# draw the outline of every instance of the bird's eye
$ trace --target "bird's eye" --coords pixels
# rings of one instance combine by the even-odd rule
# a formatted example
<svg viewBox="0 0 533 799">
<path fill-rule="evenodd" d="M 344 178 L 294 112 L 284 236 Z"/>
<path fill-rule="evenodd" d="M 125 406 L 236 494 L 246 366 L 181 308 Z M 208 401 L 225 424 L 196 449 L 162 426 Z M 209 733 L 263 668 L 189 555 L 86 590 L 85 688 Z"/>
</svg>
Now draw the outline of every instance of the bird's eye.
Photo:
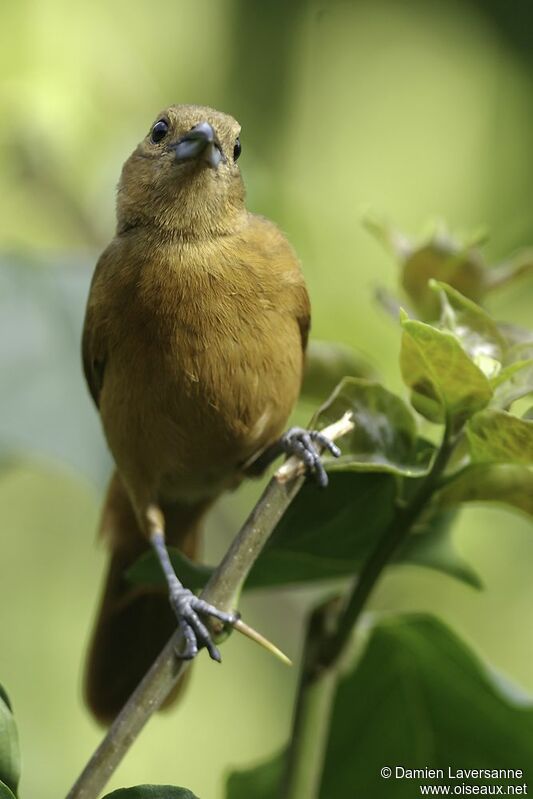
<svg viewBox="0 0 533 799">
<path fill-rule="evenodd" d="M 240 140 L 240 138 L 237 138 L 234 147 L 233 155 L 234 159 L 234 161 L 237 161 L 241 153 L 242 148 Z"/>
<path fill-rule="evenodd" d="M 152 129 L 151 134 L 151 139 L 153 143 L 159 143 L 166 135 L 168 133 L 169 127 L 168 123 L 163 119 L 159 119 L 155 124 Z"/>
</svg>

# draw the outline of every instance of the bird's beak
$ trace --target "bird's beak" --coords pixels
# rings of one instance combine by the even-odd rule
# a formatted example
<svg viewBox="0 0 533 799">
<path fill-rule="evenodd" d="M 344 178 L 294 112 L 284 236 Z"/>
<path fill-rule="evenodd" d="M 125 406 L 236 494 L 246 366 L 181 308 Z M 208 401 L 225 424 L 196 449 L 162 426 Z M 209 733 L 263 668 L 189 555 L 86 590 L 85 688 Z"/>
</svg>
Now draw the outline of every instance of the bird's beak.
<svg viewBox="0 0 533 799">
<path fill-rule="evenodd" d="M 204 121 L 199 123 L 194 127 L 184 136 L 180 140 L 174 147 L 175 156 L 177 161 L 181 162 L 200 158 L 205 161 L 211 168 L 216 169 L 222 161 L 225 161 L 221 146 L 213 128 L 209 123 Z"/>
</svg>

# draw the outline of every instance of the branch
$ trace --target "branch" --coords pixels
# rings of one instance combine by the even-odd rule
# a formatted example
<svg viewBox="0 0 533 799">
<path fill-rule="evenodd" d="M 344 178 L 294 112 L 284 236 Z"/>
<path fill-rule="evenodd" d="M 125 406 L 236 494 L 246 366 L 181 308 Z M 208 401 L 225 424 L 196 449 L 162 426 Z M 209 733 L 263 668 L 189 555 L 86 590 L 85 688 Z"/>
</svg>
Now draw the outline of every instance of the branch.
<svg viewBox="0 0 533 799">
<path fill-rule="evenodd" d="M 175 657 L 182 644 L 181 634 L 176 631 L 119 714 L 68 794 L 66 799 L 96 799 L 148 720 L 160 707 L 190 663 Z M 291 481 L 282 483 L 274 475 L 201 594 L 202 598 L 221 609 L 230 610 L 252 567 L 277 524 L 306 480 L 304 475 L 294 477 Z M 321 431 L 327 436 L 339 437 L 337 423 Z M 340 435 L 344 435 L 350 429 L 344 421 L 340 429 Z"/>
<path fill-rule="evenodd" d="M 451 435 L 447 425 L 438 451 L 430 471 L 421 481 L 419 488 L 407 505 L 399 506 L 390 524 L 368 558 L 356 580 L 345 604 L 340 613 L 334 634 L 324 638 L 322 654 L 318 656 L 315 666 L 318 671 L 330 666 L 338 660 L 350 640 L 354 629 L 376 584 L 401 545 L 408 537 L 414 524 L 438 487 L 441 476 L 448 462 L 456 437 Z"/>
<path fill-rule="evenodd" d="M 287 753 L 281 795 L 285 799 L 298 799 L 303 796 L 309 799 L 316 799 L 319 795 L 325 752 L 329 731 L 331 708 L 334 698 L 340 662 L 373 589 L 400 546 L 409 535 L 413 525 L 437 488 L 453 447 L 455 439 L 451 437 L 447 426 L 441 444 L 429 473 L 421 482 L 418 490 L 406 506 L 399 506 L 394 517 L 364 564 L 344 602 L 331 601 L 317 608 L 312 615 L 308 630 L 289 748 Z"/>
<path fill-rule="evenodd" d="M 331 629 L 338 615 L 339 598 L 327 601 L 316 608 L 310 616 L 307 628 L 291 736 L 287 753 L 280 795 L 284 799 L 318 799 L 323 768 L 329 734 L 331 712 L 337 684 L 338 672 L 337 668 L 331 668 L 320 674 L 316 674 L 315 665 L 324 638 L 331 634 Z"/>
</svg>

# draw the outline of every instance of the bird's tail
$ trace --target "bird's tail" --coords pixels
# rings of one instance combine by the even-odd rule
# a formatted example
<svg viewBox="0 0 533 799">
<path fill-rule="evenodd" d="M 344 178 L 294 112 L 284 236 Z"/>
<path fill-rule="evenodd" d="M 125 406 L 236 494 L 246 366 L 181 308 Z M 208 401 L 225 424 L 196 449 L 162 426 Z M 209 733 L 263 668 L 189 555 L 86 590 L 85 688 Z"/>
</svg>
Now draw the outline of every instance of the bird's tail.
<svg viewBox="0 0 533 799">
<path fill-rule="evenodd" d="M 105 723 L 112 721 L 138 684 L 176 628 L 176 618 L 170 606 L 166 588 L 136 587 L 127 581 L 125 572 L 150 545 L 140 528 L 127 493 L 119 476 L 116 472 L 110 482 L 102 515 L 100 531 L 110 546 L 111 556 L 103 593 L 89 650 L 85 679 L 85 695 L 89 706 L 96 718 Z M 206 510 L 206 504 L 187 507 L 174 505 L 165 509 L 166 537 L 169 544 L 179 547 L 188 557 L 195 557 L 200 521 Z M 182 684 L 181 680 L 167 702 L 175 698 Z"/>
</svg>

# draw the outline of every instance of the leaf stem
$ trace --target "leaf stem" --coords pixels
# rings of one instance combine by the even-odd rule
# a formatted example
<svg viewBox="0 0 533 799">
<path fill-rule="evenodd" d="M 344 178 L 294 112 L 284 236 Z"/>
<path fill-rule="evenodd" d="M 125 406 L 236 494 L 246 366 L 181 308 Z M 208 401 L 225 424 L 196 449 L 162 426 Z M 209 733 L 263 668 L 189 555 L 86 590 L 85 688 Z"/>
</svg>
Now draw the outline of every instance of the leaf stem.
<svg viewBox="0 0 533 799">
<path fill-rule="evenodd" d="M 337 672 L 335 668 L 328 669 L 318 680 L 314 666 L 318 650 L 334 619 L 338 612 L 338 598 L 322 604 L 311 613 L 306 633 L 297 698 L 294 714 L 292 732 L 281 789 L 281 799 L 318 799 L 320 783 L 329 731 L 329 721 L 337 680 Z"/>
<path fill-rule="evenodd" d="M 365 606 L 383 571 L 409 534 L 414 523 L 438 486 L 440 478 L 445 468 L 457 437 L 450 434 L 450 427 L 447 423 L 442 441 L 430 471 L 421 481 L 419 488 L 409 502 L 403 506 L 399 506 L 393 519 L 371 553 L 356 580 L 345 604 L 339 615 L 335 631 L 332 635 L 324 639 L 324 645 L 315 665 L 318 672 L 330 666 L 339 659 L 351 637 L 352 632 Z"/>
<path fill-rule="evenodd" d="M 340 659 L 352 637 L 352 633 L 371 594 L 383 571 L 408 535 L 414 523 L 436 489 L 457 437 L 450 435 L 450 424 L 446 424 L 441 445 L 428 475 L 422 479 L 418 490 L 407 504 L 398 506 L 395 516 L 369 556 L 346 601 L 339 609 L 339 601 L 321 606 L 312 614 L 308 628 L 291 738 L 281 790 L 281 799 L 318 799 L 329 729 L 331 708 L 333 703 Z"/>
</svg>

